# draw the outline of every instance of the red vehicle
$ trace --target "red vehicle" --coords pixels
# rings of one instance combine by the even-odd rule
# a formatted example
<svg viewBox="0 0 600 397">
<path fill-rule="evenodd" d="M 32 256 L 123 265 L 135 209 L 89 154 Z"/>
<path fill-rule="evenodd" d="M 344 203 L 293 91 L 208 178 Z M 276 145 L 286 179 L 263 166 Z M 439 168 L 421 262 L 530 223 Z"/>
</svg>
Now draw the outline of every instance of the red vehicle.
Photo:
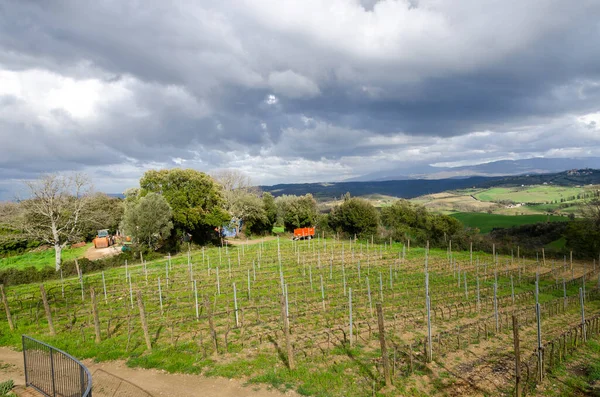
<svg viewBox="0 0 600 397">
<path fill-rule="evenodd" d="M 313 227 L 306 227 L 304 228 L 300 228 L 294 229 L 294 236 L 293 240 L 307 239 L 309 240 L 313 238 L 315 234 L 315 228 Z"/>
</svg>

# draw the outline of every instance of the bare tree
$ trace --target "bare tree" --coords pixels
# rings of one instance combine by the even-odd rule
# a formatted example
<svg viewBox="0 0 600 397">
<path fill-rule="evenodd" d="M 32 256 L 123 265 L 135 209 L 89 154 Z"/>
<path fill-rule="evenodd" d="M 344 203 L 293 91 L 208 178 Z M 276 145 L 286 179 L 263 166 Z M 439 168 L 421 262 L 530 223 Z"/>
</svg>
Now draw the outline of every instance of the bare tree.
<svg viewBox="0 0 600 397">
<path fill-rule="evenodd" d="M 69 244 L 81 238 L 81 233 L 86 215 L 86 207 L 92 187 L 88 177 L 82 174 L 76 174 L 71 176 L 54 174 L 44 176 L 37 180 L 26 182 L 29 198 L 21 201 L 19 214 L 12 219 L 13 229 L 21 231 L 28 238 L 44 242 L 53 246 L 55 250 L 55 269 L 60 271 L 62 250 Z"/>
<path fill-rule="evenodd" d="M 223 194 L 225 201 L 225 210 L 232 216 L 232 220 L 236 223 L 236 234 L 239 234 L 239 221 L 244 220 L 248 217 L 253 215 L 257 210 L 253 197 L 256 198 L 260 196 L 260 190 L 254 186 L 250 177 L 242 171 L 234 169 L 224 169 L 213 172 L 212 177 L 223 187 Z"/>
<path fill-rule="evenodd" d="M 582 217 L 593 223 L 596 227 L 600 227 L 600 199 L 594 199 L 587 202 L 583 205 L 581 209 L 581 213 Z"/>
</svg>

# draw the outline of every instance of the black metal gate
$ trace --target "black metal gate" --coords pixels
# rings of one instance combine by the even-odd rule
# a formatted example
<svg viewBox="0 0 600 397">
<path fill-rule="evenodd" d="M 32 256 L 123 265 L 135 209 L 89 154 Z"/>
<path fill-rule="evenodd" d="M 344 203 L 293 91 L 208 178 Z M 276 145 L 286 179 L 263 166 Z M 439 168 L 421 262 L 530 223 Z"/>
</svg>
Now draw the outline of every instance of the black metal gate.
<svg viewBox="0 0 600 397">
<path fill-rule="evenodd" d="M 48 397 L 92 397 L 92 378 L 88 369 L 79 361 L 67 353 L 23 334 L 22 339 L 26 385 L 32 387 Z"/>
</svg>

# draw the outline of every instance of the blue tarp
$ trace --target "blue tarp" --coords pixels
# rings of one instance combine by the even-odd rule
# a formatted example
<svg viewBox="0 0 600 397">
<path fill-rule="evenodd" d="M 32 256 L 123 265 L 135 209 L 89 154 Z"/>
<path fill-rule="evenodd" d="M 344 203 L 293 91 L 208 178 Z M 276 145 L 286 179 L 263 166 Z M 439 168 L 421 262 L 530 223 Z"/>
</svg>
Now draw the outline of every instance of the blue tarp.
<svg viewBox="0 0 600 397">
<path fill-rule="evenodd" d="M 231 223 L 227 225 L 223 225 L 222 230 L 222 236 L 225 237 L 236 237 L 236 221 L 232 221 Z M 243 221 L 239 221 L 239 230 L 241 230 L 243 223 Z"/>
</svg>

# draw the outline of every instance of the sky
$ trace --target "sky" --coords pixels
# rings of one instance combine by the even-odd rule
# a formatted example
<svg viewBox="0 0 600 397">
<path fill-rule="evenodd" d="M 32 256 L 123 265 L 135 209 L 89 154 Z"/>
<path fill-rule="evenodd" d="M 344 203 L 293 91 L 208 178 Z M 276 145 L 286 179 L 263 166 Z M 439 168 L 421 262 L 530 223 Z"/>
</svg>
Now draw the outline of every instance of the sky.
<svg viewBox="0 0 600 397">
<path fill-rule="evenodd" d="M 600 0 L 321 0 L 221 0 L 217 1 L 81 0 L 54 1 L 6 0 L 0 2 L 0 199 L 9 199 L 23 182 L 46 173 L 86 172 L 100 191 L 118 193 L 138 184 L 140 176 L 148 169 L 187 167 L 209 173 L 218 169 L 235 168 L 248 174 L 256 184 L 337 181 L 381 170 L 430 165 L 456 166 L 497 160 L 536 157 L 587 157 L 600 155 Z"/>
</svg>

